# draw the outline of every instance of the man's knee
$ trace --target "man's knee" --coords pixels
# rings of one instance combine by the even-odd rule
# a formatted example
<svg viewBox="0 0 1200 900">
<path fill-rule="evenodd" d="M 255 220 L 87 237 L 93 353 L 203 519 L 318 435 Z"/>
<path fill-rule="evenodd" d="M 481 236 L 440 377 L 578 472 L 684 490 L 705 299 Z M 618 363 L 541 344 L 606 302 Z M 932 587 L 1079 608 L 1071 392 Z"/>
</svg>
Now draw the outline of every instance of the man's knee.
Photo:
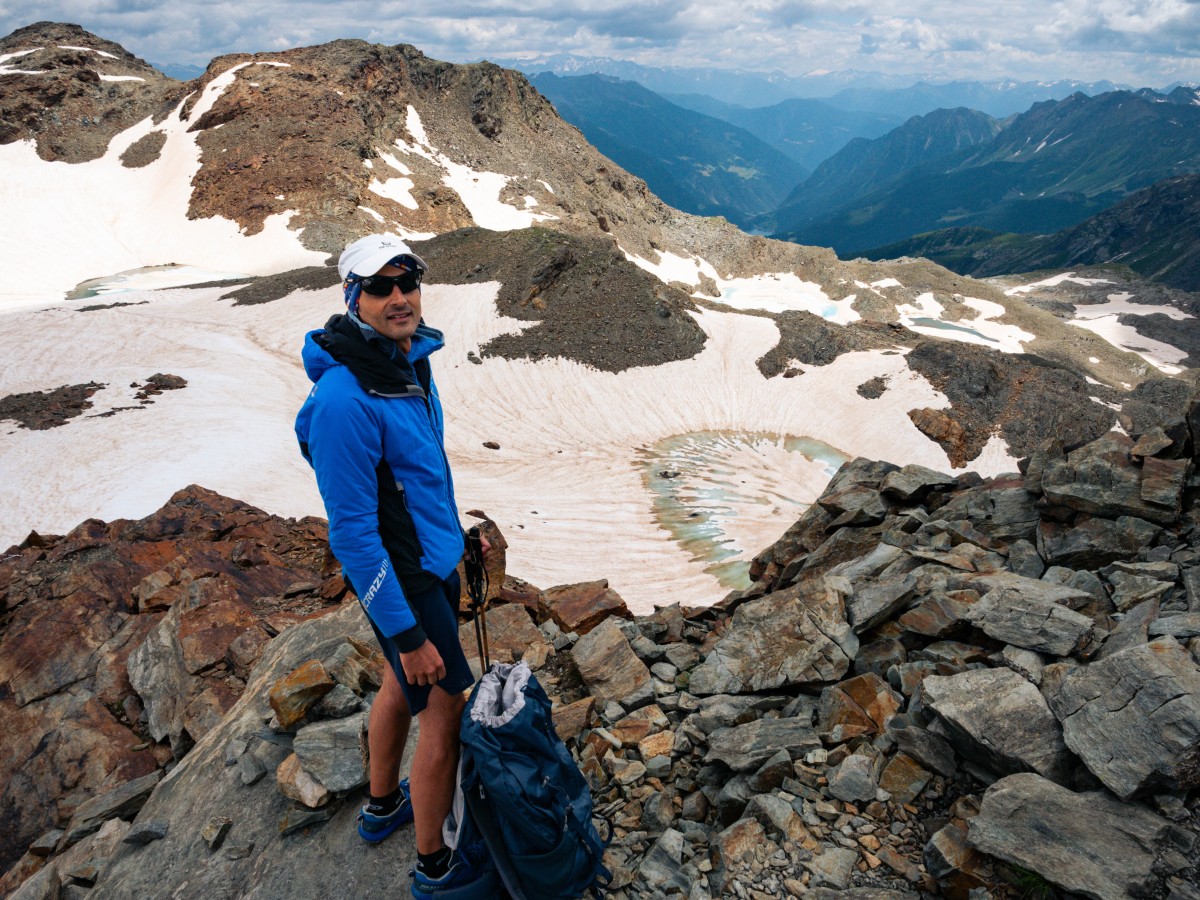
<svg viewBox="0 0 1200 900">
<path fill-rule="evenodd" d="M 418 716 L 422 732 L 435 733 L 441 736 L 451 736 L 456 740 L 459 732 L 461 715 L 465 707 L 465 697 L 461 694 L 449 694 L 440 687 L 436 686 L 431 690 L 426 707 Z"/>
</svg>

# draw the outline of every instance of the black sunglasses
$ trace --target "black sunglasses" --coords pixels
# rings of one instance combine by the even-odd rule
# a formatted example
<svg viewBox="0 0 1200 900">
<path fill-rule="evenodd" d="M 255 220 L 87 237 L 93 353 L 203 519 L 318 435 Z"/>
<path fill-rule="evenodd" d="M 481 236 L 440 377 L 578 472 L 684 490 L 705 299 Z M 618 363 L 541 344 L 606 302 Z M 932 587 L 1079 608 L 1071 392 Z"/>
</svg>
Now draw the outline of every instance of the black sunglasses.
<svg viewBox="0 0 1200 900">
<path fill-rule="evenodd" d="M 377 297 L 386 297 L 390 295 L 394 287 L 399 287 L 401 294 L 408 294 L 420 289 L 422 277 L 422 273 L 419 269 L 404 272 L 397 276 L 375 275 L 363 277 L 359 282 L 364 292 Z"/>
</svg>

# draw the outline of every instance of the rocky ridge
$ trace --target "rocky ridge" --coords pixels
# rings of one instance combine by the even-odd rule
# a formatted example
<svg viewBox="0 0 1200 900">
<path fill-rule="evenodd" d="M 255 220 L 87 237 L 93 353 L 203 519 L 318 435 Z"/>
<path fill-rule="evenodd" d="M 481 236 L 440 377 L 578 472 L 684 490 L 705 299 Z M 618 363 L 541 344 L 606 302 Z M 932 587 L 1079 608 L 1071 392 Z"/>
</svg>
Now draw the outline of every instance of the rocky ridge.
<svg viewBox="0 0 1200 900">
<path fill-rule="evenodd" d="M 704 610 L 670 607 L 633 619 L 604 581 L 540 590 L 493 568 L 492 653 L 499 660 L 525 658 L 556 700 L 556 722 L 615 829 L 610 855 L 616 897 L 797 897 L 849 890 L 860 896 L 1009 896 L 1018 881 L 1089 897 L 1193 898 L 1200 886 L 1200 477 L 1196 474 L 1200 394 L 1178 401 L 1148 397 L 1128 436 L 1115 431 L 1069 452 L 1050 442 L 1028 456 L 1018 473 L 989 480 L 859 459 L 844 465 L 818 501 L 753 565 L 754 586 Z M 16 897 L 139 895 L 170 885 L 177 895 L 320 896 L 352 872 L 363 888 L 393 884 L 411 862 L 411 846 L 395 837 L 391 853 L 369 855 L 350 822 L 366 775 L 364 721 L 381 664 L 326 552 L 318 522 L 285 522 L 191 487 L 154 516 L 137 523 L 85 523 L 65 538 L 32 538 L 4 558 L 3 702 L 10 722 L 57 719 L 47 702 L 91 704 L 125 739 L 73 726 L 71 744 L 101 778 L 62 790 L 43 826 L 9 820 L 33 841 L 4 879 Z M 28 747 L 5 801 L 6 815 L 32 808 L 18 796 L 53 759 L 53 736 Z M 101 756 L 123 742 L 131 755 L 122 767 Z M 67 610 L 84 616 L 47 635 Z"/>
</svg>

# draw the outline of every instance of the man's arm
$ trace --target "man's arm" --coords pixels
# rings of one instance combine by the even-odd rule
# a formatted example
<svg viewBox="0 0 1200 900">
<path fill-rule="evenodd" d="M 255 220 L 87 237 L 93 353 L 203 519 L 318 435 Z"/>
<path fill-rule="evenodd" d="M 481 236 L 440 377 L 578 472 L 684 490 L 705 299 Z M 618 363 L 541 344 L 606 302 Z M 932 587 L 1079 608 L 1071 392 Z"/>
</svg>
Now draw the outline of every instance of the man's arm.
<svg viewBox="0 0 1200 900">
<path fill-rule="evenodd" d="M 365 609 L 382 632 L 394 639 L 402 654 L 411 653 L 426 643 L 424 630 L 415 619 L 380 537 L 378 515 L 378 485 L 375 468 L 382 457 L 381 428 L 363 397 L 328 394 L 313 412 L 309 441 L 309 452 L 328 517 L 330 546 L 359 595 Z"/>
</svg>

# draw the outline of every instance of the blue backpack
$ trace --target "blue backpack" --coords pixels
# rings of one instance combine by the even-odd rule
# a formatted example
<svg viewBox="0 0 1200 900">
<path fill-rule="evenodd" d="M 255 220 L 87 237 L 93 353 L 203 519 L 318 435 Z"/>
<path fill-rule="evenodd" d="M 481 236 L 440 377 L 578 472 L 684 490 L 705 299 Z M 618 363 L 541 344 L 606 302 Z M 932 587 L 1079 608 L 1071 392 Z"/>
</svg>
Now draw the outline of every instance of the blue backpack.
<svg viewBox="0 0 1200 900">
<path fill-rule="evenodd" d="M 612 877 L 603 864 L 603 853 L 612 836 L 602 839 L 593 823 L 593 806 L 588 784 L 552 725 L 551 702 L 525 662 L 493 665 L 473 690 L 463 714 L 461 724 L 462 753 L 458 778 L 467 818 L 482 837 L 503 885 L 515 900 L 574 900 L 587 892 L 600 897 Z"/>
</svg>

